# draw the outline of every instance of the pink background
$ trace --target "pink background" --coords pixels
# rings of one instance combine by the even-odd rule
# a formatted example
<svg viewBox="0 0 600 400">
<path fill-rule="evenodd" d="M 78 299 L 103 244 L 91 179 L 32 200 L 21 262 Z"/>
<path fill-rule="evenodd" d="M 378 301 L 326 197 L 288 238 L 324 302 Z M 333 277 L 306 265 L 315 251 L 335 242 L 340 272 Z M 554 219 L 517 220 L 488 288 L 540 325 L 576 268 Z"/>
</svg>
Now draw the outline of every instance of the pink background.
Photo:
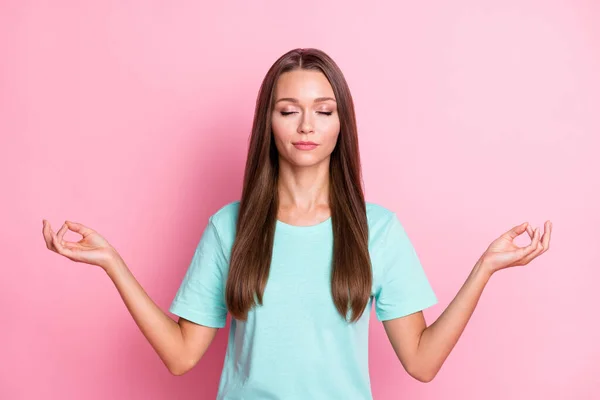
<svg viewBox="0 0 600 400">
<path fill-rule="evenodd" d="M 355 99 L 367 200 L 395 209 L 412 239 L 441 303 L 424 312 L 429 324 L 443 312 L 488 244 L 503 232 L 524 221 L 540 227 L 547 218 L 555 223 L 550 251 L 527 266 L 503 271 L 491 279 L 465 332 L 433 382 L 424 385 L 404 373 L 379 322 L 372 320 L 370 348 L 374 399 L 600 399 L 598 379 L 600 352 L 598 317 L 600 165 L 600 5 L 593 1 L 509 1 L 347 2 L 305 2 L 15 1 L 0 2 L 0 146 L 2 271 L 0 297 L 3 314 L 0 336 L 0 399 L 214 399 L 226 345 L 226 330 L 221 330 L 203 360 L 184 377 L 171 376 L 138 329 L 109 278 L 97 267 L 73 262 L 46 249 L 41 232 L 44 217 L 57 230 L 65 219 L 81 222 L 99 231 L 117 248 L 152 299 L 166 312 L 182 279 L 209 215 L 227 202 L 238 200 L 256 93 L 269 66 L 284 52 L 296 47 L 317 47 L 329 53 L 344 71 Z M 69 231 L 67 240 L 79 238 Z"/>
</svg>

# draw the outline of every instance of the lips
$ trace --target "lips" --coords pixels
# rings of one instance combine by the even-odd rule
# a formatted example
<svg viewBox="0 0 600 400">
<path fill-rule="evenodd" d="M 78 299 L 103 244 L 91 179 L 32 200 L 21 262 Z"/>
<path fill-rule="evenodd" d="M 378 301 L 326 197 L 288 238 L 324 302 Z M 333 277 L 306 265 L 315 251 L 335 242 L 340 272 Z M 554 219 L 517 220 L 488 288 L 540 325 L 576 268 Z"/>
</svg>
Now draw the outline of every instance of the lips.
<svg viewBox="0 0 600 400">
<path fill-rule="evenodd" d="M 300 150 L 312 150 L 314 149 L 319 145 L 313 142 L 301 141 L 299 142 L 293 142 L 294 147 Z"/>
</svg>

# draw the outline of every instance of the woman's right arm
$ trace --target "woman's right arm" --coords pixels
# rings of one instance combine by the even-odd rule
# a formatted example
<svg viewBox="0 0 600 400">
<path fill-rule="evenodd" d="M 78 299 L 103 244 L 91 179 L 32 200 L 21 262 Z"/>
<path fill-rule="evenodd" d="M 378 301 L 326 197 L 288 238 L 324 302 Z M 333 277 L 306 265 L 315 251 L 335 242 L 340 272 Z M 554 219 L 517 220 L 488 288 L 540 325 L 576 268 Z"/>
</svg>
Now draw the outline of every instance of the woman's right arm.
<svg viewBox="0 0 600 400">
<path fill-rule="evenodd" d="M 105 270 L 117 289 L 126 306 L 140 330 L 154 349 L 170 372 L 175 375 L 182 375 L 196 365 L 208 348 L 215 336 L 218 329 L 197 324 L 180 317 L 178 324 L 157 306 L 144 290 L 121 258 L 117 257 L 114 261 L 108 264 Z"/>
<path fill-rule="evenodd" d="M 178 323 L 173 320 L 155 304 L 132 274 L 127 266 L 116 250 L 97 231 L 78 223 L 66 221 L 56 234 L 47 221 L 43 219 L 43 226 L 42 233 L 48 249 L 76 262 L 99 266 L 104 270 L 113 282 L 131 315 L 142 332 L 170 372 L 175 375 L 180 375 L 190 370 L 201 358 L 206 351 L 215 336 L 218 329 L 197 324 L 181 318 Z M 83 236 L 78 242 L 64 241 L 64 235 L 69 229 Z"/>
</svg>

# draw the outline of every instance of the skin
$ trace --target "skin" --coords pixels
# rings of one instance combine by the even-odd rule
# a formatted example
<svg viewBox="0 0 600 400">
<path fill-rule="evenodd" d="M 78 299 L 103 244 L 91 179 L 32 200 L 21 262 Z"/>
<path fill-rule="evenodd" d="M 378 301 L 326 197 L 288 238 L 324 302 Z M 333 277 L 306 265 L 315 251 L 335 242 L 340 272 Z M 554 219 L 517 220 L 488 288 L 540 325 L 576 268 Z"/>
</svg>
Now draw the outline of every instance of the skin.
<svg viewBox="0 0 600 400">
<path fill-rule="evenodd" d="M 332 87 L 321 72 L 297 70 L 281 74 L 275 89 L 275 104 L 272 114 L 272 129 L 279 154 L 280 174 L 278 189 L 280 204 L 278 219 L 291 225 L 304 226 L 318 224 L 331 216 L 328 204 L 329 168 L 330 156 L 335 146 L 340 127 L 335 100 L 314 101 L 326 97 L 335 98 Z M 526 222 L 507 231 L 493 241 L 480 257 L 458 293 L 437 320 L 428 326 L 421 311 L 402 317 L 383 322 L 384 328 L 398 359 L 409 374 L 420 382 L 429 382 L 434 378 L 459 339 L 476 306 L 485 286 L 496 272 L 512 267 L 527 265 L 549 249 L 552 224 L 546 220 L 543 235 Z M 43 219 L 43 235 L 48 249 L 75 261 L 101 266 L 115 285 L 138 326 L 171 372 L 178 376 L 188 371 L 200 360 L 215 336 L 217 329 L 196 324 L 182 318 L 176 323 L 154 303 L 135 279 L 118 253 L 104 238 L 92 229 L 77 223 L 66 221 L 56 234 L 47 221 Z M 310 151 L 299 150 L 292 144 L 297 141 L 312 141 L 320 146 Z M 513 240 L 522 234 L 528 234 L 532 241 L 528 246 L 518 247 Z M 68 229 L 83 236 L 78 242 L 66 242 L 63 237 Z"/>
<path fill-rule="evenodd" d="M 278 219 L 292 225 L 302 226 L 318 224 L 330 217 L 329 200 L 329 172 L 330 156 L 334 149 L 340 130 L 340 123 L 333 89 L 323 73 L 310 70 L 295 70 L 283 74 L 279 77 L 274 94 L 275 102 L 272 113 L 272 129 L 275 142 L 279 155 L 279 163 L 280 167 L 278 189 L 280 204 Z M 319 144 L 314 150 L 306 151 L 297 149 L 292 143 L 299 141 L 311 141 Z M 325 98 L 331 99 L 318 101 Z"/>
<path fill-rule="evenodd" d="M 407 316 L 383 322 L 386 333 L 400 361 L 409 374 L 421 382 L 431 382 L 456 344 L 472 314 L 485 287 L 494 273 L 507 268 L 526 265 L 549 249 L 552 226 L 551 221 L 546 221 L 544 233 L 542 237 L 538 228 L 534 229 L 526 222 L 509 230 L 492 242 L 477 262 L 460 290 L 441 315 L 428 327 L 421 311 Z M 528 246 L 520 247 L 513 243 L 514 239 L 526 231 L 532 240 Z"/>
</svg>

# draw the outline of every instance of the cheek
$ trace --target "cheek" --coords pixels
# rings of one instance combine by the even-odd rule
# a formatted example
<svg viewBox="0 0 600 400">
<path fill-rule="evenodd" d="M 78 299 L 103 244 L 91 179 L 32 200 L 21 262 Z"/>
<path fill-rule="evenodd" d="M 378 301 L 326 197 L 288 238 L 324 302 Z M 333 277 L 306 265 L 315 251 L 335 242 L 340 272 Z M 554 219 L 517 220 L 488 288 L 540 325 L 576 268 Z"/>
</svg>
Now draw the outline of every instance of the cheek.
<svg viewBox="0 0 600 400">
<path fill-rule="evenodd" d="M 277 119 L 273 119 L 271 123 L 271 129 L 274 142 L 277 149 L 280 154 L 286 152 L 286 143 L 289 141 L 290 135 L 289 131 L 291 130 L 286 126 L 285 122 L 279 121 Z"/>
<path fill-rule="evenodd" d="M 326 130 L 322 131 L 324 132 L 324 137 L 327 142 L 330 146 L 332 148 L 334 147 L 337 141 L 339 134 L 340 130 L 340 126 L 339 122 L 333 122 L 327 126 Z"/>
<path fill-rule="evenodd" d="M 271 122 L 271 126 L 273 133 L 275 136 L 276 140 L 282 140 L 291 135 L 296 131 L 289 121 L 282 120 L 281 118 L 273 118 Z"/>
</svg>

